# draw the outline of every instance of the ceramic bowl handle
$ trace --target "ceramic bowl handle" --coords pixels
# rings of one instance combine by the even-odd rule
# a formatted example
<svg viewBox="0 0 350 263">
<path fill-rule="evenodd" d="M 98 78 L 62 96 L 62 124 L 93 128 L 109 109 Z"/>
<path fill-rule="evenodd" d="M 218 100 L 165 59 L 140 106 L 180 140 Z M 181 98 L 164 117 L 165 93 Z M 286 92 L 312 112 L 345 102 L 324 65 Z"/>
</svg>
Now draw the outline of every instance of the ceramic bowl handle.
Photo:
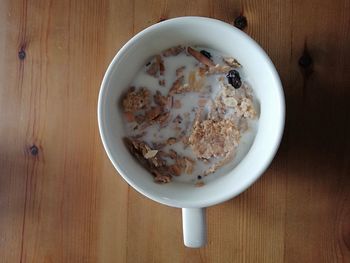
<svg viewBox="0 0 350 263">
<path fill-rule="evenodd" d="M 198 248 L 204 246 L 206 243 L 207 236 L 206 229 L 206 225 L 205 208 L 182 208 L 183 233 L 184 241 L 185 246 L 193 248 Z"/>
</svg>

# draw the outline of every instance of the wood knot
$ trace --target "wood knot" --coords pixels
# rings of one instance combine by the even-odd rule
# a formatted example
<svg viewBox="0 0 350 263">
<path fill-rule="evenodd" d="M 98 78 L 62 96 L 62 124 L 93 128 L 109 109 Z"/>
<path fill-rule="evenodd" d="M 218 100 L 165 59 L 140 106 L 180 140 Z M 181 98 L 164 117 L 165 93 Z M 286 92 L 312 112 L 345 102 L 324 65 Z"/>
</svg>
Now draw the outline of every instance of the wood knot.
<svg viewBox="0 0 350 263">
<path fill-rule="evenodd" d="M 38 155 L 39 151 L 38 147 L 36 145 L 32 145 L 29 149 L 30 154 L 33 156 L 34 156 Z"/>
<path fill-rule="evenodd" d="M 241 30 L 244 30 L 246 28 L 247 24 L 248 24 L 247 19 L 245 16 L 241 15 L 237 17 L 236 17 L 234 21 L 234 26 Z"/>
<path fill-rule="evenodd" d="M 304 52 L 302 56 L 300 57 L 298 62 L 299 66 L 303 68 L 307 68 L 311 66 L 313 63 L 313 61 L 310 55 L 307 50 L 304 50 Z"/>
<path fill-rule="evenodd" d="M 24 60 L 26 56 L 26 52 L 22 49 L 18 52 L 18 56 L 20 60 Z"/>
<path fill-rule="evenodd" d="M 18 52 L 18 57 L 22 62 L 26 57 L 26 50 L 28 43 L 25 39 L 23 39 L 20 44 Z"/>
<path fill-rule="evenodd" d="M 164 21 L 168 19 L 164 16 L 161 16 L 159 20 L 158 19 L 158 23 Z"/>
<path fill-rule="evenodd" d="M 307 79 L 313 72 L 313 60 L 308 50 L 306 40 L 305 42 L 304 49 L 301 57 L 299 58 L 298 63 L 299 66 L 304 77 L 304 79 Z"/>
</svg>

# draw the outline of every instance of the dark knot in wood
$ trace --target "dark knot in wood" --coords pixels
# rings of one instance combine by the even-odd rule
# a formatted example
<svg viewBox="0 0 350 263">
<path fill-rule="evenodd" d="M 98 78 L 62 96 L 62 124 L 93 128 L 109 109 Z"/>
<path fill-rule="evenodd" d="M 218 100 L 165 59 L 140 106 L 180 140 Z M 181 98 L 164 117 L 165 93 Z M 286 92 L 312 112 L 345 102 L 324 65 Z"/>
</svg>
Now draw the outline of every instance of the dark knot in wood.
<svg viewBox="0 0 350 263">
<path fill-rule="evenodd" d="M 32 145 L 29 149 L 31 155 L 35 156 L 38 155 L 39 151 L 38 147 L 36 145 Z"/>
<path fill-rule="evenodd" d="M 313 61 L 311 57 L 307 51 L 306 49 L 303 54 L 299 59 L 298 63 L 300 67 L 305 68 L 306 68 L 310 67 L 313 63 Z"/>
<path fill-rule="evenodd" d="M 161 16 L 158 22 L 158 23 L 164 21 L 168 19 L 164 16 Z"/>
<path fill-rule="evenodd" d="M 246 28 L 247 24 L 248 24 L 247 22 L 247 18 L 245 16 L 241 15 L 237 17 L 236 17 L 234 21 L 234 26 L 241 30 L 244 30 L 242 29 Z"/>
<path fill-rule="evenodd" d="M 22 49 L 18 52 L 18 56 L 20 60 L 24 60 L 26 56 L 26 52 Z"/>
</svg>

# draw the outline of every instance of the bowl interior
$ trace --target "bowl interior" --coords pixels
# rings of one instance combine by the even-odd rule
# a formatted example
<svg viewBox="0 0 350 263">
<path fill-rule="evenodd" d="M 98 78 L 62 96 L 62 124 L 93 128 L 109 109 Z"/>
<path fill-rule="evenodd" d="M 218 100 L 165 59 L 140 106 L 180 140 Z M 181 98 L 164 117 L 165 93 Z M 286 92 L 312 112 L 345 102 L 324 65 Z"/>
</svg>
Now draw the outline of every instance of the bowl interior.
<svg viewBox="0 0 350 263">
<path fill-rule="evenodd" d="M 153 200 L 172 206 L 181 207 L 204 207 L 224 201 L 237 195 L 243 191 L 255 181 L 264 171 L 270 163 L 278 147 L 283 130 L 284 122 L 284 96 L 278 75 L 271 61 L 262 49 L 249 37 L 239 30 L 223 22 L 214 19 L 195 17 L 183 17 L 165 21 L 150 27 L 141 32 L 131 39 L 118 53 L 108 68 L 101 86 L 98 107 L 99 127 L 103 143 L 109 157 L 116 168 L 126 181 L 137 190 Z M 257 133 L 254 141 L 249 151 L 238 165 L 232 171 L 222 170 L 225 174 L 210 182 L 203 187 L 194 187 L 188 184 L 178 183 L 172 183 L 163 185 L 155 184 L 152 177 L 132 157 L 121 140 L 125 134 L 121 113 L 117 106 L 117 102 L 142 65 L 152 56 L 167 48 L 180 45 L 198 45 L 212 48 L 237 58 L 243 66 L 260 105 L 260 115 Z"/>
</svg>

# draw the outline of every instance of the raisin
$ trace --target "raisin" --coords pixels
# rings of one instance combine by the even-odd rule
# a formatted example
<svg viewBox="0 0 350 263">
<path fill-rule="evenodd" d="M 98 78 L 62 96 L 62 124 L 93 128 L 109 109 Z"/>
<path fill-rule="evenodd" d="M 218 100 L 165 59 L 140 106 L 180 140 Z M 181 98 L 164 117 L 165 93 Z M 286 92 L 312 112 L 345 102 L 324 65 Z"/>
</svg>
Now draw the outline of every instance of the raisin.
<svg viewBox="0 0 350 263">
<path fill-rule="evenodd" d="M 212 57 L 212 56 L 209 52 L 205 50 L 201 50 L 200 53 L 209 59 L 213 58 Z"/>
<path fill-rule="evenodd" d="M 240 77 L 239 74 L 240 73 L 236 70 L 230 70 L 227 75 L 226 77 L 229 78 L 238 77 L 236 76 Z"/>
<path fill-rule="evenodd" d="M 242 84 L 241 80 L 236 78 L 230 78 L 228 79 L 229 83 L 230 84 L 236 89 L 240 88 L 240 87 Z"/>
<path fill-rule="evenodd" d="M 240 87 L 242 84 L 242 82 L 238 71 L 234 70 L 230 70 L 226 76 L 228 80 L 229 84 L 230 84 L 236 89 L 240 88 Z"/>
</svg>

